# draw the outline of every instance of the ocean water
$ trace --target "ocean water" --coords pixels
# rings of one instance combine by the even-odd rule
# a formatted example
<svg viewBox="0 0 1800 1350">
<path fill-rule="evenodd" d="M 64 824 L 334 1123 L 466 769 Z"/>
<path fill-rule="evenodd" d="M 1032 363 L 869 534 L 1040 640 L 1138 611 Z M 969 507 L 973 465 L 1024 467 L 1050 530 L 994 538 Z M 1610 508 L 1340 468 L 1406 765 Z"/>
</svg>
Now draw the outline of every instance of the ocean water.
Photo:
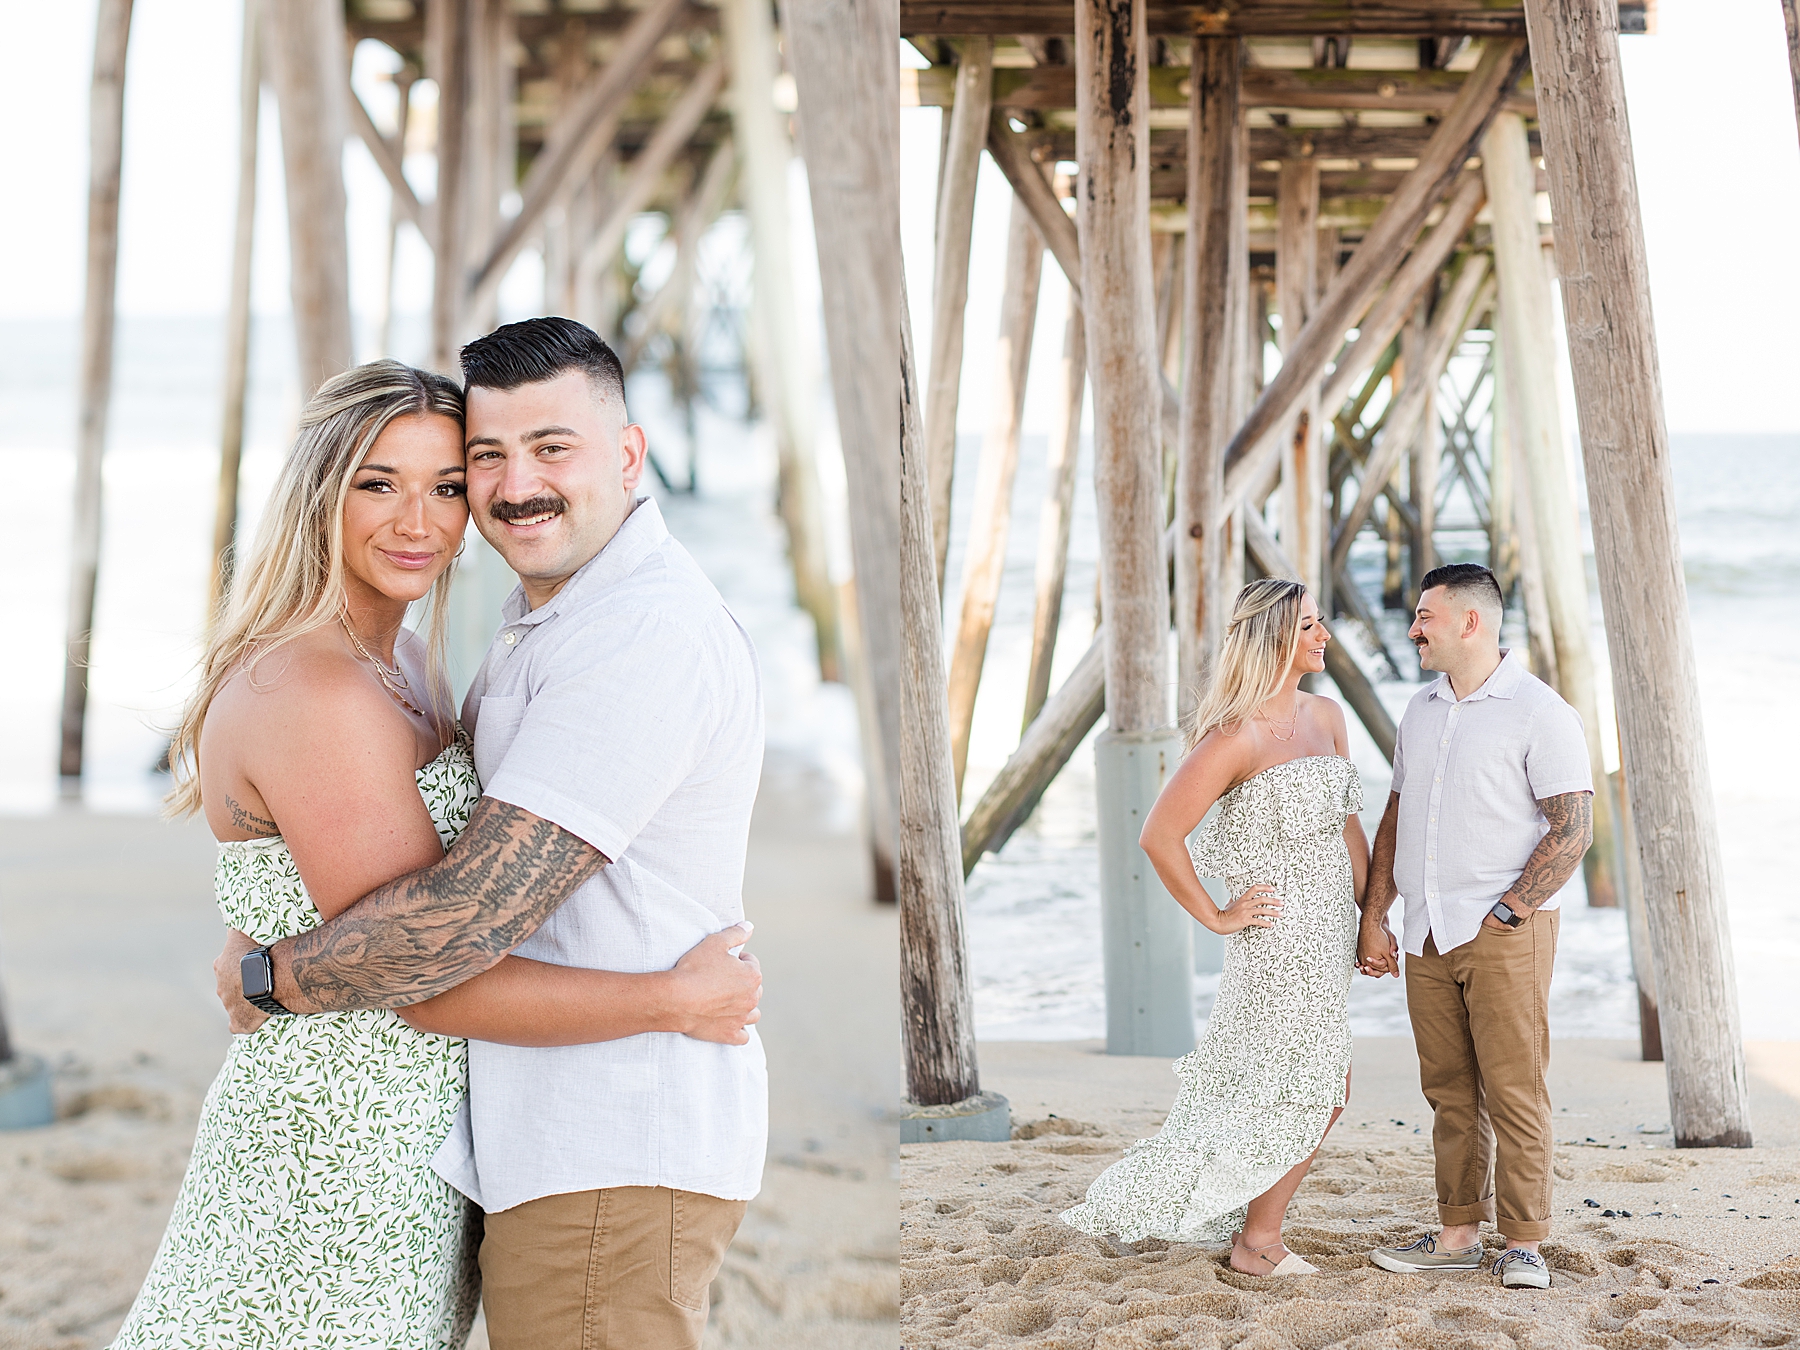
<svg viewBox="0 0 1800 1350">
<path fill-rule="evenodd" d="M 1800 954 L 1800 888 L 1782 854 L 1800 834 L 1800 727 L 1788 710 L 1800 688 L 1800 629 L 1787 620 L 1782 603 L 1800 581 L 1800 436 L 1676 436 L 1673 449 L 1678 512 L 1725 873 L 1743 1029 L 1750 1039 L 1800 1036 L 1800 998 L 1791 979 Z M 967 887 L 967 925 L 978 1035 L 988 1039 L 1088 1039 L 1105 1033 L 1091 737 L 1051 786 L 1035 814 L 1004 848 L 978 864 Z M 964 801 L 972 802 L 1016 745 L 1029 652 L 1037 518 L 1043 491 L 1045 438 L 1024 438 L 1002 594 L 976 711 Z M 1562 935 L 1551 995 L 1550 1022 L 1555 1036 L 1636 1038 L 1636 1004 L 1622 911 L 1588 909 L 1578 873 L 1564 893 Z M 1097 547 L 1089 445 L 1084 446 L 1068 582 L 1053 685 L 1063 678 L 1091 641 Z M 1362 1035 L 1409 1035 L 1402 981 L 1356 978 L 1351 999 L 1352 1027 Z M 959 511 L 953 516 L 949 628 L 954 633 L 962 554 L 980 437 L 963 436 L 958 454 Z M 1351 714 L 1352 754 L 1363 780 L 1371 836 L 1389 785 L 1388 765 Z M 1378 685 L 1396 719 L 1419 685 L 1401 614 L 1382 619 L 1383 635 L 1404 676 Z M 1367 594 L 1377 594 L 1381 561 L 1375 545 L 1363 544 L 1351 558 Z M 1196 1013 L 1204 1018 L 1216 993 L 1217 975 L 1196 976 Z M 1605 661 L 1603 618 L 1592 580 L 1591 543 L 1589 564 L 1597 654 Z M 1462 537 L 1469 559 L 1483 560 L 1481 537 Z M 1600 713 L 1612 738 L 1610 699 Z"/>
<path fill-rule="evenodd" d="M 213 319 L 124 319 L 120 325 L 111 433 L 104 468 L 103 545 L 92 657 L 83 803 L 92 810 L 155 812 L 168 779 L 152 771 L 190 686 L 203 621 L 215 494 L 222 324 Z M 819 682 L 809 620 L 795 607 L 782 527 L 774 512 L 775 451 L 766 425 L 745 423 L 743 382 L 728 374 L 712 380 L 697 413 L 694 444 L 659 375 L 633 375 L 628 400 L 678 486 L 695 454 L 700 492 L 670 494 L 645 475 L 674 532 L 711 577 L 756 643 L 763 674 L 770 767 L 814 778 L 823 829 L 856 829 L 862 781 L 854 707 L 846 687 Z M 0 536 L 0 630 L 8 634 L 4 731 L 0 733 L 0 813 L 31 814 L 61 809 L 56 771 L 74 457 L 76 330 L 73 323 L 0 323 L 0 468 L 16 506 Z M 250 535 L 291 433 L 298 404 L 289 325 L 280 319 L 257 323 L 240 498 L 243 537 Z M 423 345 L 422 322 L 402 327 L 401 355 Z M 842 482 L 824 473 L 828 510 Z"/>
</svg>

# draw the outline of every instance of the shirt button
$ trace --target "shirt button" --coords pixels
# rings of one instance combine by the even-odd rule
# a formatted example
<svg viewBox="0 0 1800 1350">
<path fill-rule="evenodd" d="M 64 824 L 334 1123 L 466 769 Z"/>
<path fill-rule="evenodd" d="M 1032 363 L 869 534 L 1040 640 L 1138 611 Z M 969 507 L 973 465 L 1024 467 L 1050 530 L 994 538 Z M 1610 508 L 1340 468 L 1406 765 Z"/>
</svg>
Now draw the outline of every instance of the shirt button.
<svg viewBox="0 0 1800 1350">
<path fill-rule="evenodd" d="M 1443 781 L 1441 776 L 1439 776 L 1434 779 L 1434 782 L 1439 783 Z"/>
<path fill-rule="evenodd" d="M 504 636 L 503 640 L 509 646 L 515 644 L 517 637 L 517 633 L 509 631 Z"/>
</svg>

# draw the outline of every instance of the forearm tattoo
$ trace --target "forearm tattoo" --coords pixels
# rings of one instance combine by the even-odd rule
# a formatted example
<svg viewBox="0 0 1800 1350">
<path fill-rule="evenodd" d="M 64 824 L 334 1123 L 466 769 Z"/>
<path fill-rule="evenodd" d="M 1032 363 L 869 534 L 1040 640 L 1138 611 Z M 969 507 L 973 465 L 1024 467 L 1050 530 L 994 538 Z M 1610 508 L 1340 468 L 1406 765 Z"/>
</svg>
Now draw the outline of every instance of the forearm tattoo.
<svg viewBox="0 0 1800 1350">
<path fill-rule="evenodd" d="M 608 859 L 577 836 L 521 809 L 483 796 L 475 808 L 465 831 L 441 861 L 381 887 L 329 922 L 294 939 L 287 953 L 290 973 L 303 994 L 317 1006 L 334 1010 L 407 1006 L 441 994 L 489 968 L 532 934 L 578 886 L 604 867 Z"/>
<path fill-rule="evenodd" d="M 1384 920 L 1397 894 L 1394 882 L 1394 865 L 1397 848 L 1397 824 L 1399 805 L 1399 794 L 1392 792 L 1375 836 L 1365 889 L 1363 916 L 1373 920 Z"/>
<path fill-rule="evenodd" d="M 281 832 L 275 822 L 250 812 L 234 799 L 226 794 L 224 801 L 233 826 L 249 834 L 266 837 L 278 836 Z"/>
<path fill-rule="evenodd" d="M 1542 800 L 1539 805 L 1551 827 L 1528 860 L 1522 872 L 1510 889 L 1510 895 L 1529 910 L 1535 910 L 1558 892 L 1579 865 L 1591 841 L 1592 829 L 1592 798 L 1588 792 L 1573 792 Z"/>
</svg>

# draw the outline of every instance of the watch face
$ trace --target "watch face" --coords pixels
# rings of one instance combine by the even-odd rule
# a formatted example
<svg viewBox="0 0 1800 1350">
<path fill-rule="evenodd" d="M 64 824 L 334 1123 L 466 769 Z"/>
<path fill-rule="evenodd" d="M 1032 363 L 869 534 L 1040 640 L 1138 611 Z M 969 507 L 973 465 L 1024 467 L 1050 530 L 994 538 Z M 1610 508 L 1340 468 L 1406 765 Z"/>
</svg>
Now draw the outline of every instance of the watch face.
<svg viewBox="0 0 1800 1350">
<path fill-rule="evenodd" d="M 265 949 L 247 954 L 242 960 L 240 966 L 243 994 L 247 1000 L 272 994 L 272 967 Z"/>
</svg>

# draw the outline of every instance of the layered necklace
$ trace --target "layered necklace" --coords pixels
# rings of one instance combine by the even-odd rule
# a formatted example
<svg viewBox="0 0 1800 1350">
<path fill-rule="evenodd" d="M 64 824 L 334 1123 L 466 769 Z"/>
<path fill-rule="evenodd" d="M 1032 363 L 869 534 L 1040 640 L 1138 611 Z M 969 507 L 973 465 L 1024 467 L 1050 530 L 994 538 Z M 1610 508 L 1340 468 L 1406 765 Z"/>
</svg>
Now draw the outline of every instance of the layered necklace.
<svg viewBox="0 0 1800 1350">
<path fill-rule="evenodd" d="M 408 696 L 411 692 L 409 682 L 396 657 L 394 665 L 390 668 L 368 650 L 358 637 L 348 621 L 347 615 L 340 613 L 340 620 L 356 652 L 371 664 L 385 690 L 402 708 L 424 720 L 429 720 L 426 715 Z"/>
<path fill-rule="evenodd" d="M 1269 728 L 1271 735 L 1281 742 L 1289 742 L 1293 740 L 1296 733 L 1298 714 L 1298 708 L 1296 703 L 1293 715 L 1285 724 L 1285 735 L 1265 709 L 1259 709 L 1258 714 Z"/>
</svg>

